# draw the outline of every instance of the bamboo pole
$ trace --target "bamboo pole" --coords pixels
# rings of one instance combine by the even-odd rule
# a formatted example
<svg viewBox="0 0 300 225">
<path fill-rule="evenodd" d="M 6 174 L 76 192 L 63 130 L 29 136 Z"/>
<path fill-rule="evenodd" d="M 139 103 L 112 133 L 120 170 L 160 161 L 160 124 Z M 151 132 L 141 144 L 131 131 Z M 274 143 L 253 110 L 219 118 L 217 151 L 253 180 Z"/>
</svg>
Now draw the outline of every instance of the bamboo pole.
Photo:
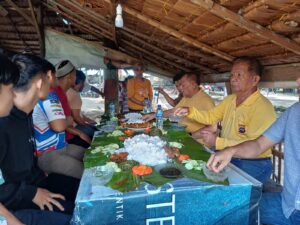
<svg viewBox="0 0 300 225">
<path fill-rule="evenodd" d="M 27 22 L 34 26 L 34 21 L 32 21 L 32 19 L 22 10 L 11 0 L 5 0 L 8 4 L 16 10 Z"/>
<path fill-rule="evenodd" d="M 32 0 L 28 0 L 28 2 L 32 18 L 34 26 L 38 35 L 39 42 L 40 46 L 40 53 L 41 55 L 39 56 L 44 57 L 45 55 L 45 41 L 40 28 L 35 14 L 32 2 Z"/>
</svg>

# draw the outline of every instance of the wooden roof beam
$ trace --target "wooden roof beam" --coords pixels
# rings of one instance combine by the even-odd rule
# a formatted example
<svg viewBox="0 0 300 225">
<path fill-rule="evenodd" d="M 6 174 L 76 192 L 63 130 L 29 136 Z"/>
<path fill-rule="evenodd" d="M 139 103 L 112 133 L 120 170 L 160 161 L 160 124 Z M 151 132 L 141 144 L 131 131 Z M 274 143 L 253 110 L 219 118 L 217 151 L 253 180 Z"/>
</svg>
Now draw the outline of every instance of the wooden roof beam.
<svg viewBox="0 0 300 225">
<path fill-rule="evenodd" d="M 214 48 L 208 45 L 196 40 L 192 38 L 187 35 L 181 33 L 174 29 L 160 23 L 154 20 L 149 17 L 143 15 L 137 11 L 128 7 L 127 6 L 123 4 L 122 7 L 124 11 L 125 12 L 130 15 L 137 18 L 150 25 L 164 32 L 168 33 L 168 34 L 177 38 L 187 43 L 203 50 L 204 51 L 217 56 L 228 61 L 233 61 L 234 58 L 226 53 L 225 53 Z"/>
<path fill-rule="evenodd" d="M 72 25 L 77 24 L 77 26 L 80 30 L 82 28 L 86 32 L 90 33 L 96 36 L 97 38 L 100 35 L 108 38 L 111 39 L 111 37 L 109 33 L 100 29 L 94 28 L 95 24 L 87 19 L 78 17 L 78 15 L 77 15 L 62 5 L 60 4 L 58 4 L 51 0 L 49 1 L 55 4 L 52 5 L 46 4 L 46 6 L 52 9 L 52 10 L 61 14 L 67 18 L 71 20 L 72 20 Z M 61 10 L 56 6 L 58 6 L 63 9 Z M 80 21 L 82 20 L 83 22 Z"/>
<path fill-rule="evenodd" d="M 105 35 L 99 31 L 92 28 L 81 22 L 80 22 L 74 18 L 60 10 L 59 10 L 56 8 L 48 5 L 49 8 L 56 12 L 58 12 L 62 15 L 66 17 L 71 21 L 72 21 L 72 25 L 76 27 L 80 30 L 82 30 L 87 33 L 92 35 L 98 38 L 101 38 Z"/>
<path fill-rule="evenodd" d="M 62 14 L 61 12 L 64 12 L 65 14 L 64 16 L 67 18 L 71 16 L 72 16 L 73 20 L 78 21 L 82 21 L 91 27 L 93 27 L 96 29 L 100 30 L 103 36 L 104 36 L 111 39 L 110 32 L 106 31 L 108 30 L 103 29 L 93 22 L 86 18 L 81 16 L 63 5 L 53 0 L 48 0 L 48 3 L 53 7 L 51 8 L 55 11 L 56 9 L 61 11 L 59 12 Z"/>
<path fill-rule="evenodd" d="M 192 2 L 199 6 L 204 8 L 209 11 L 209 12 L 226 20 L 260 37 L 270 41 L 271 42 L 281 47 L 300 55 L 300 45 L 293 41 L 280 35 L 275 33 L 268 29 L 258 24 L 246 19 L 242 16 L 239 15 L 216 3 L 212 0 L 191 0 L 191 2 Z"/>
<path fill-rule="evenodd" d="M 5 0 L 8 4 L 16 10 L 24 19 L 32 25 L 34 26 L 34 21 L 21 9 L 11 0 Z"/>
<path fill-rule="evenodd" d="M 34 26 L 38 35 L 40 45 L 40 49 L 41 57 L 44 57 L 45 55 L 45 42 L 44 35 L 42 35 L 43 32 L 41 31 L 41 27 L 39 26 L 37 18 L 35 14 L 33 4 L 32 5 L 32 0 L 28 0 L 28 2 L 31 14 L 33 20 Z"/>
<path fill-rule="evenodd" d="M 146 55 L 148 55 L 162 62 L 164 62 L 175 67 L 179 69 L 179 70 L 188 71 L 188 68 L 181 66 L 171 61 L 159 56 L 155 55 L 144 49 L 135 45 L 128 41 L 122 40 L 122 42 L 126 44 L 126 45 L 131 47 L 141 52 Z"/>
<path fill-rule="evenodd" d="M 128 37 L 129 37 L 143 45 L 149 48 L 151 48 L 157 52 L 158 52 L 167 56 L 171 58 L 175 59 L 193 67 L 203 70 L 210 73 L 215 73 L 219 71 L 214 70 L 196 63 L 194 63 L 190 61 L 168 52 L 162 49 L 157 47 L 137 38 L 134 36 L 124 32 L 123 34 Z"/>
<path fill-rule="evenodd" d="M 123 30 L 130 33 L 134 36 L 140 37 L 150 42 L 155 42 L 159 44 L 160 45 L 165 46 L 171 48 L 173 48 L 186 54 L 193 57 L 197 57 L 201 58 L 200 60 L 204 59 L 207 60 L 213 61 L 215 62 L 220 61 L 223 63 L 228 63 L 228 61 L 226 61 L 215 56 L 210 56 L 203 53 L 188 49 L 181 46 L 175 45 L 170 44 L 165 42 L 162 42 L 156 39 L 152 39 L 148 36 L 137 31 L 135 31 L 131 29 L 128 27 L 123 27 L 122 31 Z"/>
</svg>

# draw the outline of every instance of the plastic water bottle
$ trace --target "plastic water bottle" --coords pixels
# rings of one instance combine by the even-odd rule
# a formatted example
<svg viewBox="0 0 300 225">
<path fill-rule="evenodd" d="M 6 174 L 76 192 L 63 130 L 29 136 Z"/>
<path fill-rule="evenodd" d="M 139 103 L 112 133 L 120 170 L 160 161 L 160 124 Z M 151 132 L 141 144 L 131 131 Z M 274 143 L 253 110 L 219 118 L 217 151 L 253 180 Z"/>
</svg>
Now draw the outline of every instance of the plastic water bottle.
<svg viewBox="0 0 300 225">
<path fill-rule="evenodd" d="M 143 112 L 146 113 L 146 114 L 151 112 L 152 111 L 151 100 L 148 98 L 147 97 L 144 101 L 144 105 Z"/>
<path fill-rule="evenodd" d="M 155 90 L 154 94 L 153 105 L 153 110 L 157 110 L 158 101 L 159 97 L 159 93 L 158 90 Z"/>
<path fill-rule="evenodd" d="M 163 111 L 160 104 L 159 106 L 158 104 L 156 114 L 156 126 L 157 128 L 162 130 L 163 128 Z"/>
<path fill-rule="evenodd" d="M 110 118 L 116 117 L 115 116 L 115 105 L 112 101 L 109 105 L 109 112 Z"/>
</svg>

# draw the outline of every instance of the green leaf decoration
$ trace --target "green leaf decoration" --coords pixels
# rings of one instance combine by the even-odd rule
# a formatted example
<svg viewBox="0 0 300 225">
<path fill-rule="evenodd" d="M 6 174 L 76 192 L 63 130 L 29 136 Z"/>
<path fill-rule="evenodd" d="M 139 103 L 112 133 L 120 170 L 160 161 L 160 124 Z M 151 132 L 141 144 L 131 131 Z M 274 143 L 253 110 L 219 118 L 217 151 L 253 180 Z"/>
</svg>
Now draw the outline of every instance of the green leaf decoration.
<svg viewBox="0 0 300 225">
<path fill-rule="evenodd" d="M 127 192 L 131 191 L 135 189 L 139 186 L 140 182 L 140 181 L 139 177 L 132 175 L 131 170 L 129 171 L 124 171 L 116 173 L 116 172 L 114 173 L 112 178 L 106 185 L 112 188 L 121 192 Z"/>
<path fill-rule="evenodd" d="M 153 185 L 157 187 L 161 186 L 169 182 L 171 182 L 175 180 L 175 179 L 166 178 L 164 177 L 154 170 L 153 169 L 153 173 L 142 177 L 141 178 L 142 181 Z"/>
<path fill-rule="evenodd" d="M 158 187 L 175 180 L 176 179 L 166 178 L 153 168 L 153 173 L 149 175 L 140 177 L 132 174 L 131 170 L 133 166 L 138 165 L 138 163 L 134 161 L 125 161 L 118 165 L 122 171 L 118 173 L 114 173 L 112 179 L 106 185 L 118 191 L 125 192 L 131 191 L 138 187 L 141 182 L 145 182 Z M 185 154 L 189 155 L 191 159 L 207 161 L 210 156 L 210 153 L 206 152 L 204 147 L 194 139 L 179 126 L 166 120 L 164 124 L 164 128 L 167 133 L 163 135 L 161 131 L 155 128 L 154 127 L 149 135 L 154 136 L 158 136 L 168 142 L 178 142 L 183 144 L 183 146 L 180 150 L 181 154 Z M 91 154 L 91 150 L 92 150 L 99 146 L 104 146 L 112 143 L 116 143 L 121 147 L 123 147 L 123 141 L 119 141 L 119 137 L 107 137 L 107 133 L 95 138 L 90 149 L 88 149 L 85 155 L 84 162 L 85 168 L 89 168 L 106 164 L 109 160 L 109 156 L 107 156 L 101 152 L 97 152 L 96 154 Z M 202 171 L 194 170 L 187 170 L 184 165 L 178 162 L 174 162 L 174 167 L 178 168 L 182 172 L 181 177 L 185 177 L 200 181 L 205 182 L 223 185 L 229 185 L 228 179 L 222 182 L 217 182 L 207 179 Z"/>
</svg>

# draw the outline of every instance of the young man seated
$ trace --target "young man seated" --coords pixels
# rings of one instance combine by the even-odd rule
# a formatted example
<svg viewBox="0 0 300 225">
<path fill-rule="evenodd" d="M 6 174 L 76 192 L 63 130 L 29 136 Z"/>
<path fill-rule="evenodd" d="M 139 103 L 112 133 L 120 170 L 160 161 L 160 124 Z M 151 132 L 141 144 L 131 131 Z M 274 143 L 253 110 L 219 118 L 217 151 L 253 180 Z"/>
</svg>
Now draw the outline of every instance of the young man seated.
<svg viewBox="0 0 300 225">
<path fill-rule="evenodd" d="M 66 117 L 57 93 L 53 89 L 57 88 L 57 81 L 55 75 L 55 69 L 53 65 L 49 63 L 51 71 L 49 75 L 51 89 L 46 100 L 40 100 L 34 109 L 33 114 L 34 131 L 38 156 L 38 164 L 41 169 L 49 174 L 52 173 L 57 173 L 81 179 L 83 171 L 83 164 L 82 160 L 86 149 L 80 146 L 66 143 L 65 136 L 65 131 L 67 127 Z"/>
<path fill-rule="evenodd" d="M 19 54 L 14 57 L 13 62 L 19 67 L 20 73 L 20 78 L 14 89 L 14 96 L 13 98 L 14 106 L 8 117 L 0 118 L 0 144 L 1 148 L 0 155 L 0 168 L 3 174 L 4 182 L 0 187 L 0 202 L 6 206 L 9 210 L 18 210 L 41 209 L 53 210 L 69 214 L 73 214 L 74 202 L 79 184 L 79 179 L 53 173 L 48 176 L 37 166 L 37 158 L 33 155 L 36 150 L 33 136 L 32 111 L 38 100 L 47 98 L 49 87 L 49 79 L 47 75 L 49 72 L 48 62 L 36 56 L 25 54 Z M 47 224 L 48 220 L 43 223 Z"/>
<path fill-rule="evenodd" d="M 26 210 L 19 210 L 11 212 L 0 203 L 0 215 L 4 216 L 8 224 L 9 225 L 49 225 L 54 224 L 61 225 L 65 225 L 69 224 L 71 217 L 68 215 L 56 212 L 44 211 L 36 210 L 32 209 Z M 4 56 L 5 55 L 0 54 L 0 63 L 1 61 L 0 70 L 0 100 L 2 104 L 0 106 L 0 118 L 4 117 L 9 115 L 9 113 L 13 106 L 13 87 L 17 82 L 19 78 L 19 72 L 17 66 Z M 4 129 L 4 127 L 0 126 L 0 129 Z"/>
</svg>

